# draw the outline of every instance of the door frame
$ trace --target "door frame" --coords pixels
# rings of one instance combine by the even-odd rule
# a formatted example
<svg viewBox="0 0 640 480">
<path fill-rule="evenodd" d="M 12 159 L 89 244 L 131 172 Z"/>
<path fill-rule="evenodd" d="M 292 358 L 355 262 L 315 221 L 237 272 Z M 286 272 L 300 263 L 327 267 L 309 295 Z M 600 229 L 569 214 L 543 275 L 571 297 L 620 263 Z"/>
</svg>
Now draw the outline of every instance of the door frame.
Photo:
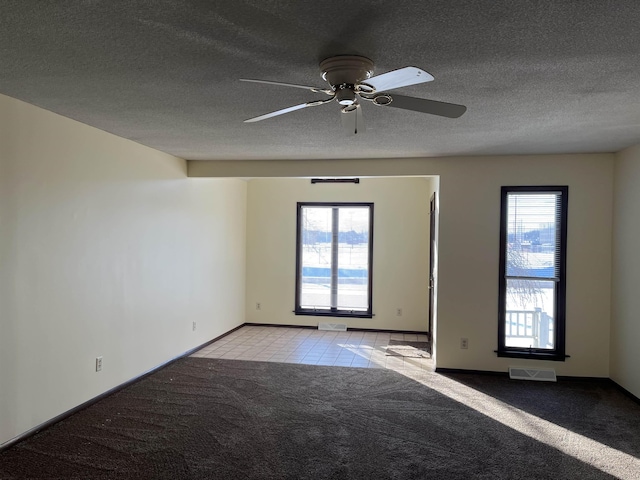
<svg viewBox="0 0 640 480">
<path fill-rule="evenodd" d="M 437 200 L 437 192 L 434 192 L 430 199 L 429 218 L 430 216 L 429 251 L 429 275 L 428 280 L 429 298 L 428 321 L 428 326 L 430 349 L 433 356 L 433 330 L 435 307 L 435 277 L 436 273 L 435 268 L 435 257 L 437 252 L 436 245 L 436 222 Z"/>
</svg>

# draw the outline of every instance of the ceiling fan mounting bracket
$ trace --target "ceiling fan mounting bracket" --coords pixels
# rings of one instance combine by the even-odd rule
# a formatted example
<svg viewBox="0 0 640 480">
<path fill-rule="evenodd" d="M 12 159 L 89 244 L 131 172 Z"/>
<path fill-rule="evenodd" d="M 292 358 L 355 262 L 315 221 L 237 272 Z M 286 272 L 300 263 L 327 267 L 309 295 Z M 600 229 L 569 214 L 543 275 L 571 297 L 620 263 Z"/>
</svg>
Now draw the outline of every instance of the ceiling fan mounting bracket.
<svg viewBox="0 0 640 480">
<path fill-rule="evenodd" d="M 320 63 L 320 68 L 322 72 L 322 78 L 328 82 L 334 89 L 339 85 L 345 84 L 350 85 L 356 85 L 372 76 L 374 65 L 373 61 L 365 57 L 349 55 L 341 55 L 327 58 Z"/>
<path fill-rule="evenodd" d="M 376 92 L 376 88 L 369 84 L 365 82 L 360 82 L 356 87 L 356 92 L 360 95 L 372 95 Z"/>
<path fill-rule="evenodd" d="M 358 109 L 358 104 L 350 104 L 352 105 L 347 105 L 341 108 L 341 112 L 344 113 L 350 113 Z"/>
<path fill-rule="evenodd" d="M 378 94 L 380 95 L 376 95 L 372 98 L 371 99 L 373 104 L 377 106 L 385 106 L 390 104 L 393 100 L 392 96 L 387 94 Z"/>
<path fill-rule="evenodd" d="M 330 102 L 334 100 L 335 98 L 335 96 L 332 97 L 327 99 L 311 101 L 306 104 L 308 106 L 317 106 L 325 104 Z"/>
</svg>

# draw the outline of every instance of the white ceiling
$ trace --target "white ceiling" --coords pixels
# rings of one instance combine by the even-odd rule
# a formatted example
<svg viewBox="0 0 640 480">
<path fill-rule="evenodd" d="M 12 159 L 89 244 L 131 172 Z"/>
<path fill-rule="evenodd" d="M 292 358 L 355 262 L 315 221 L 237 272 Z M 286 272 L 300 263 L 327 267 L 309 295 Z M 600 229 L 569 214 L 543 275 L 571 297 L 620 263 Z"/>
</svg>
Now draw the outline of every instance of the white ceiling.
<svg viewBox="0 0 640 480">
<path fill-rule="evenodd" d="M 127 1 L 95 0 L 28 2 L 22 0 L 0 2 L 0 92 L 185 159 L 316 159 L 381 158 L 464 155 L 613 152 L 640 142 L 640 1 L 634 0 L 457 0 L 369 1 L 325 0 L 321 2 L 250 0 L 218 1 Z M 342 132 L 336 103 L 307 109 L 252 124 L 242 123 L 247 118 L 323 97 L 305 90 L 239 82 L 238 78 L 254 78 L 323 86 L 318 61 L 336 54 L 360 54 L 375 61 L 377 74 L 411 64 L 432 73 L 436 81 L 401 89 L 401 94 L 467 105 L 468 111 L 458 120 L 368 104 L 363 105 L 367 131 L 352 138 Z"/>
</svg>

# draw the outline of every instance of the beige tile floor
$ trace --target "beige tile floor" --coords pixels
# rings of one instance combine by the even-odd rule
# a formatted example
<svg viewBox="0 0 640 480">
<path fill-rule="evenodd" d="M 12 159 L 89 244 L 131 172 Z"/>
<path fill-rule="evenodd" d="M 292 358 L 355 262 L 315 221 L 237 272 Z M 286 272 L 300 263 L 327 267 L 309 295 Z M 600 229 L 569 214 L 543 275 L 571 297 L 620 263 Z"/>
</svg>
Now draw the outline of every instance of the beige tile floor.
<svg viewBox="0 0 640 480">
<path fill-rule="evenodd" d="M 343 332 L 320 331 L 315 329 L 261 326 L 245 326 L 203 348 L 191 356 L 198 357 L 321 365 L 369 368 L 386 368 L 396 370 L 433 371 L 433 361 L 429 358 L 400 357 L 387 355 L 385 349 L 389 340 L 428 341 L 427 335 L 414 334 L 351 331 Z"/>
</svg>

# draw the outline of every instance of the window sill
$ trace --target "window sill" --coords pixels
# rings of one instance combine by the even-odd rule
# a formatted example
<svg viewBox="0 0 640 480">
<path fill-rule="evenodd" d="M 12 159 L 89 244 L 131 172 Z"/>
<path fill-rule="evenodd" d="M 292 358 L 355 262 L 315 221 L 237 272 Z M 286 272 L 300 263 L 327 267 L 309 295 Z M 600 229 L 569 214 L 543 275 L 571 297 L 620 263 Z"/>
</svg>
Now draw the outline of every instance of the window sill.
<svg viewBox="0 0 640 480">
<path fill-rule="evenodd" d="M 539 360 L 556 361 L 564 361 L 571 356 L 568 355 L 555 353 L 556 352 L 548 352 L 532 351 L 528 350 L 496 350 L 495 352 L 498 357 L 514 358 L 527 359 Z"/>
<path fill-rule="evenodd" d="M 302 310 L 294 310 L 293 314 L 298 315 L 317 316 L 328 317 L 351 318 L 373 318 L 373 314 L 368 312 L 356 311 L 337 311 L 315 310 L 311 310 L 306 309 Z"/>
</svg>

